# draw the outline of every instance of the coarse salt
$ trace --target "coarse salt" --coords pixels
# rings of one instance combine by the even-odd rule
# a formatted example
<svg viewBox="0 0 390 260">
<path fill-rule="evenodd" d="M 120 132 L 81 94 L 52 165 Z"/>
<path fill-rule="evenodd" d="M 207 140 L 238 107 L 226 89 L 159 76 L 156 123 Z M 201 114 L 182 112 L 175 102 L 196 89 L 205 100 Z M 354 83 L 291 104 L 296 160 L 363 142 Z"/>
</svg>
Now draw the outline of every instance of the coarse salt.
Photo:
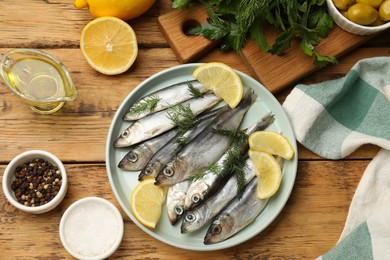
<svg viewBox="0 0 390 260">
<path fill-rule="evenodd" d="M 61 222 L 63 235 L 61 238 L 66 249 L 86 258 L 100 256 L 116 249 L 119 244 L 123 234 L 123 221 L 119 213 L 119 219 L 118 216 L 119 212 L 115 212 L 116 208 L 113 209 L 114 205 L 107 204 L 110 202 L 102 203 L 104 199 L 95 198 L 88 200 L 81 200 L 77 202 L 69 208 L 63 223 Z"/>
</svg>

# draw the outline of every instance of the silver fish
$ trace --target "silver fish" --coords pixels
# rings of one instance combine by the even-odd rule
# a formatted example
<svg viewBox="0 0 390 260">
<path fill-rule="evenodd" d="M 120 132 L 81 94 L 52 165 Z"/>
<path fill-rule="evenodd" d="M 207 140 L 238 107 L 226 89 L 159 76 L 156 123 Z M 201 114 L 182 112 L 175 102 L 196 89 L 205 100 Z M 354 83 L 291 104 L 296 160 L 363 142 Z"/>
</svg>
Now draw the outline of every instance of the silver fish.
<svg viewBox="0 0 390 260">
<path fill-rule="evenodd" d="M 253 222 L 256 218 L 263 210 L 267 204 L 268 199 L 262 200 L 258 199 L 256 194 L 257 184 L 257 176 L 251 180 L 251 181 L 245 188 L 242 196 L 236 196 L 227 206 L 224 210 L 219 213 L 212 223 L 208 230 L 204 239 L 204 244 L 214 244 L 225 240 L 232 236 Z"/>
<path fill-rule="evenodd" d="M 118 167 L 124 170 L 131 171 L 138 171 L 143 169 L 147 164 L 154 154 L 164 146 L 172 139 L 176 136 L 178 131 L 176 127 L 173 129 L 165 133 L 145 141 L 139 144 L 130 147 L 130 151 L 125 155 L 119 163 Z"/>
<path fill-rule="evenodd" d="M 126 129 L 125 129 L 114 143 L 114 147 L 127 147 L 141 142 L 148 139 L 152 138 L 165 132 L 175 127 L 175 126 L 169 117 L 169 114 L 173 112 L 168 110 L 164 110 L 151 114 L 136 121 Z M 204 97 L 191 99 L 181 104 L 185 107 L 189 106 L 193 114 L 197 115 L 209 109 L 218 103 L 221 100 L 213 94 L 207 94 L 203 96 Z"/>
<path fill-rule="evenodd" d="M 184 204 L 185 195 L 189 186 L 191 182 L 190 180 L 182 182 L 181 182 L 169 187 L 167 195 L 166 205 L 167 209 L 168 217 L 172 225 L 176 224 L 184 212 L 183 208 Z"/>
<path fill-rule="evenodd" d="M 182 233 L 187 233 L 196 231 L 204 226 L 215 216 L 238 194 L 237 185 L 237 181 L 236 176 L 231 176 L 227 182 L 215 195 L 211 197 L 201 205 L 192 210 L 186 212 L 182 223 L 181 230 Z M 255 173 L 252 162 L 248 158 L 246 162 L 247 165 L 244 170 L 245 183 L 248 183 L 255 175 Z"/>
<path fill-rule="evenodd" d="M 129 112 L 128 111 L 122 119 L 126 121 L 130 121 L 137 120 L 149 114 L 163 110 L 173 105 L 180 103 L 189 99 L 193 98 L 193 94 L 190 89 L 190 85 L 201 93 L 204 93 L 208 91 L 200 82 L 196 80 L 192 80 L 171 85 L 160 90 L 154 92 L 145 96 L 140 99 L 130 107 Z M 139 113 L 134 112 L 135 108 L 136 108 L 151 101 L 151 100 L 155 99 L 158 101 L 155 105 L 151 112 L 147 109 Z"/>
<path fill-rule="evenodd" d="M 216 174 L 212 169 L 206 171 L 202 177 L 193 181 L 188 189 L 185 200 L 184 210 L 192 209 L 201 204 L 205 199 L 209 197 L 215 192 L 226 182 L 226 178 L 220 174 Z M 250 136 L 249 135 L 254 132 L 260 130 L 264 129 L 274 122 L 275 118 L 270 112 L 269 114 L 265 115 L 261 120 L 246 130 L 246 135 Z M 224 168 L 227 166 L 225 162 L 229 155 L 231 150 L 236 148 L 231 146 L 226 153 L 217 161 L 216 166 L 220 171 L 224 171 Z M 241 150 L 242 153 L 246 153 L 249 147 L 247 143 L 242 145 Z"/>
<path fill-rule="evenodd" d="M 217 129 L 237 129 L 239 126 L 246 112 L 252 104 L 255 98 L 254 92 L 248 91 L 237 108 L 228 110 L 217 119 L 215 125 L 210 126 L 197 136 L 183 148 L 177 156 L 166 165 L 156 178 L 155 185 L 168 186 L 183 181 L 201 171 L 206 169 L 220 158 L 230 145 L 231 141 L 229 137 L 218 134 L 211 130 L 213 127 Z"/>
<path fill-rule="evenodd" d="M 189 142 L 205 129 L 209 125 L 210 125 L 217 115 L 223 111 L 225 111 L 227 107 L 224 107 L 224 109 L 221 108 L 208 112 L 205 116 L 199 117 L 199 121 L 198 125 L 194 128 L 190 129 L 185 133 L 181 135 L 180 133 L 178 134 L 163 147 L 159 150 L 153 155 L 139 174 L 138 178 L 140 181 L 146 178 L 155 178 L 164 166 L 170 161 L 177 151 L 180 145 L 180 139 Z"/>
</svg>

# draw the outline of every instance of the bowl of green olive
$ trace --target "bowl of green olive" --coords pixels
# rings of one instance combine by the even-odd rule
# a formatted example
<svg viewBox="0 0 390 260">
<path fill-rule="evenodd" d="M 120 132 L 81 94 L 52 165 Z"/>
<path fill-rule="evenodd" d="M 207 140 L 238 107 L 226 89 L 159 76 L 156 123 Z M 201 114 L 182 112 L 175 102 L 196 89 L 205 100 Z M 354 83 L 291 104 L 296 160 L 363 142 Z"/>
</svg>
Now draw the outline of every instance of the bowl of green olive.
<svg viewBox="0 0 390 260">
<path fill-rule="evenodd" d="M 390 0 L 327 0 L 327 4 L 329 13 L 333 18 L 336 24 L 344 30 L 351 33 L 359 35 L 368 35 L 381 32 L 390 28 Z"/>
</svg>

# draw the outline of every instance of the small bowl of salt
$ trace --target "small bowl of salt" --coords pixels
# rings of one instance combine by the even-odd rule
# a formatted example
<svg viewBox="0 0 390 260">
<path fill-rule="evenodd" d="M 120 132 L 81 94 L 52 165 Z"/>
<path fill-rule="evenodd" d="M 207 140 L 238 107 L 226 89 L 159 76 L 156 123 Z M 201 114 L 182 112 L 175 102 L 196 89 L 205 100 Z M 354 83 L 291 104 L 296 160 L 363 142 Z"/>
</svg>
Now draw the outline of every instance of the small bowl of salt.
<svg viewBox="0 0 390 260">
<path fill-rule="evenodd" d="M 78 259 L 105 259 L 111 256 L 118 248 L 122 240 L 124 229 L 123 219 L 118 209 L 110 202 L 104 199 L 96 197 L 88 197 L 79 200 L 72 204 L 65 212 L 61 219 L 60 226 L 60 239 L 65 249 L 74 257 Z"/>
</svg>

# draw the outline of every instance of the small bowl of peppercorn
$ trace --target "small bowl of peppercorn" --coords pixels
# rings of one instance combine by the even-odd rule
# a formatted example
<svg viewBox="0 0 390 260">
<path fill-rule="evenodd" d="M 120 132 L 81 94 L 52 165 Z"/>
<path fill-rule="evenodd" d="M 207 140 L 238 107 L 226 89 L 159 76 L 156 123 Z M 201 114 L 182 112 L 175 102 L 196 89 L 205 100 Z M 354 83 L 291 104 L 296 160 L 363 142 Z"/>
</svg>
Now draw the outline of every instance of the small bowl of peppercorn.
<svg viewBox="0 0 390 260">
<path fill-rule="evenodd" d="M 5 196 L 12 205 L 21 210 L 28 213 L 39 214 L 47 212 L 53 209 L 62 201 L 66 194 L 67 190 L 67 175 L 63 164 L 56 156 L 48 152 L 39 150 L 31 150 L 22 153 L 15 157 L 7 166 L 4 173 L 2 185 Z"/>
</svg>

